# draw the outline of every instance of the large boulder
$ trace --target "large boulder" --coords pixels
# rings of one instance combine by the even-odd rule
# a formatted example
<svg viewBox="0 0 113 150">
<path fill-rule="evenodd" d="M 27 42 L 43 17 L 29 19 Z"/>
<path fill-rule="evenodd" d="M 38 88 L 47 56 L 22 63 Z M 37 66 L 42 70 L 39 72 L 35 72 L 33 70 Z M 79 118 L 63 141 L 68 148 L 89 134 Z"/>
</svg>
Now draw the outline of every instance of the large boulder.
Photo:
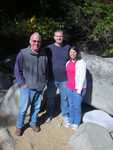
<svg viewBox="0 0 113 150">
<path fill-rule="evenodd" d="M 70 139 L 69 143 L 74 147 L 74 150 L 113 150 L 113 141 L 111 136 L 107 129 L 106 129 L 103 127 L 93 123 L 85 123 L 81 125 L 75 133 Z"/>
<path fill-rule="evenodd" d="M 0 89 L 7 89 L 5 90 L 10 89 L 8 88 L 12 85 L 13 81 L 13 77 L 11 75 L 0 71 Z"/>
<path fill-rule="evenodd" d="M 85 61 L 86 61 L 87 65 L 87 89 L 85 99 L 84 101 L 89 104 L 110 114 L 113 115 L 113 62 L 111 58 L 103 58 L 98 56 L 86 54 L 82 53 L 82 56 Z M 7 112 L 8 114 L 11 113 L 15 115 L 17 114 L 18 108 L 19 90 L 19 89 L 16 85 L 12 85 L 14 86 L 11 86 L 5 96 L 0 99 L 0 110 L 3 110 Z"/>
<path fill-rule="evenodd" d="M 0 128 L 0 150 L 14 150 L 15 149 L 14 146 L 14 140 L 10 134 L 9 130 L 6 128 Z"/>
<path fill-rule="evenodd" d="M 113 117 L 112 117 L 107 113 L 101 110 L 91 110 L 93 111 L 89 111 L 85 113 L 82 119 L 83 122 L 86 123 L 88 122 L 97 124 L 104 127 L 110 131 L 111 132 L 113 132 Z"/>
<path fill-rule="evenodd" d="M 18 86 L 15 84 L 12 86 L 11 86 L 5 95 L 6 96 L 1 97 L 0 110 L 0 112 L 4 112 L 9 115 L 17 116 L 18 110 L 18 104 L 20 93 Z"/>
<path fill-rule="evenodd" d="M 82 56 L 85 61 L 86 61 L 87 65 L 87 90 L 86 94 L 85 101 L 86 102 L 89 104 L 110 114 L 113 115 L 113 62 L 111 58 L 103 58 L 98 56 L 86 54 L 83 53 Z"/>
</svg>

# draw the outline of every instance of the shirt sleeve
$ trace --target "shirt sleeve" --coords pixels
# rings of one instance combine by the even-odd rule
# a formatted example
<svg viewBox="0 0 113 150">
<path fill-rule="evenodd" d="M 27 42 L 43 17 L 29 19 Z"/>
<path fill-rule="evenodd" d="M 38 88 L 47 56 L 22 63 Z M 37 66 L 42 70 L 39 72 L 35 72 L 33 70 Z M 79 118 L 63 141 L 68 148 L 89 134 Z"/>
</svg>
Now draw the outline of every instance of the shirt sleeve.
<svg viewBox="0 0 113 150">
<path fill-rule="evenodd" d="M 25 80 L 23 74 L 23 56 L 21 51 L 18 55 L 17 55 L 15 64 L 14 69 L 14 73 L 16 80 L 17 84 L 20 85 L 25 84 Z"/>
<path fill-rule="evenodd" d="M 81 94 L 82 89 L 86 78 L 86 63 L 82 60 L 81 62 L 80 60 L 77 70 L 77 75 L 76 79 L 77 85 L 77 93 L 80 94 Z"/>
</svg>

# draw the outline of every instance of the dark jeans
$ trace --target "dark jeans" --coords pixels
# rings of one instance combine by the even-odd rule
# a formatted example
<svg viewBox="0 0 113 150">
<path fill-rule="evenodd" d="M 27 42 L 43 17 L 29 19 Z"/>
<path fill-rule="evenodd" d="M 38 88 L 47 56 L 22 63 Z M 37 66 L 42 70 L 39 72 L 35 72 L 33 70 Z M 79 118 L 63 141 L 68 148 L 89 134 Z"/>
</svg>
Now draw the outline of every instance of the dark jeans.
<svg viewBox="0 0 113 150">
<path fill-rule="evenodd" d="M 66 98 L 66 85 L 65 87 L 66 82 L 51 81 L 48 82 L 47 92 L 47 96 L 48 100 L 47 101 L 48 113 L 48 117 L 52 117 L 55 110 L 55 98 L 58 90 L 59 88 L 60 99 L 60 103 L 61 115 L 64 117 L 68 115 L 68 102 Z"/>
</svg>

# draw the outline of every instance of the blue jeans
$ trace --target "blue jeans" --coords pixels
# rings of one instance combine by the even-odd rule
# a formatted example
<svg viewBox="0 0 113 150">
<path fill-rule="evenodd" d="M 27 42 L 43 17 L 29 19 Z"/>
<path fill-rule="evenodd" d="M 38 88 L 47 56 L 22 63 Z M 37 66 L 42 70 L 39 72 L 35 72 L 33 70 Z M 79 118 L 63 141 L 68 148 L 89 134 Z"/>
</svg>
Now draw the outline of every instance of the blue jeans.
<svg viewBox="0 0 113 150">
<path fill-rule="evenodd" d="M 48 113 L 48 117 L 52 117 L 55 110 L 55 100 L 57 89 L 59 89 L 60 99 L 60 103 L 61 115 L 65 117 L 66 116 L 68 115 L 68 102 L 66 98 L 66 85 L 65 87 L 66 82 L 60 82 L 51 80 L 51 81 L 48 82 L 47 92 L 47 96 L 48 100 L 47 101 Z"/>
<path fill-rule="evenodd" d="M 83 97 L 74 90 L 72 90 L 68 88 L 67 89 L 67 93 L 69 104 L 69 122 L 72 124 L 78 124 L 79 125 L 81 121 L 81 105 Z"/>
<path fill-rule="evenodd" d="M 24 126 L 24 124 L 25 116 L 29 106 L 31 106 L 30 119 L 30 125 L 31 127 L 37 124 L 38 120 L 38 113 L 40 110 L 41 103 L 41 99 L 40 97 L 41 91 L 34 90 L 27 88 L 20 88 L 20 95 L 19 106 L 19 110 L 17 118 L 16 127 L 19 128 L 23 128 Z"/>
</svg>

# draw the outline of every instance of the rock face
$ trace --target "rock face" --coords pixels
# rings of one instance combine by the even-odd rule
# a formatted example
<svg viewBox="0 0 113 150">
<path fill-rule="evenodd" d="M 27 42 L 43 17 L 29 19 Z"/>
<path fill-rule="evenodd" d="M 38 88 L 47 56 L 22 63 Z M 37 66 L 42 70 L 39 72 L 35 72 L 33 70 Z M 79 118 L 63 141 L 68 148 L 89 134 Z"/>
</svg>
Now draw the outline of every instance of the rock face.
<svg viewBox="0 0 113 150">
<path fill-rule="evenodd" d="M 111 58 L 103 58 L 98 56 L 85 54 L 82 54 L 83 59 L 86 61 L 88 70 L 87 71 L 87 89 L 85 98 L 85 102 L 86 102 L 92 106 L 93 106 L 110 114 L 113 115 L 113 62 Z M 3 99 L 3 96 L 0 100 L 0 110 L 6 111 L 9 115 L 10 113 L 16 115 L 17 115 L 18 108 L 19 90 L 17 86 L 15 85 L 11 86 Z"/>
<path fill-rule="evenodd" d="M 12 76 L 8 74 L 6 74 L 2 72 L 0 72 L 0 89 L 7 89 L 12 85 L 13 81 L 12 80 Z"/>
<path fill-rule="evenodd" d="M 1 101 L 2 101 L 0 105 L 0 112 L 5 112 L 7 114 L 11 115 L 16 116 L 18 111 L 18 103 L 20 92 L 19 94 L 19 89 L 15 83 L 13 86 L 11 86 L 5 95 L 2 99 Z"/>
<path fill-rule="evenodd" d="M 12 86 L 14 78 L 14 67 L 16 55 L 11 55 L 13 56 L 7 56 L 7 58 L 1 59 L 0 60 L 0 89 L 6 89 L 6 90 L 10 88 L 10 86 Z"/>
<path fill-rule="evenodd" d="M 92 123 L 85 123 L 81 125 L 76 132 L 71 138 L 69 142 L 69 143 L 73 145 L 74 149 L 75 150 L 112 150 L 113 148 L 113 141 L 107 129 L 104 128 L 96 124 Z"/>
<path fill-rule="evenodd" d="M 86 94 L 85 101 L 89 104 L 110 114 L 113 115 L 113 62 L 111 58 L 103 58 L 98 56 L 85 54 L 82 54 L 83 59 L 86 61 L 88 70 L 87 71 L 87 90 Z"/>
<path fill-rule="evenodd" d="M 94 55 L 82 54 L 84 60 L 86 61 L 88 70 L 87 71 L 87 85 L 88 83 L 86 94 L 84 101 L 93 106 L 110 114 L 113 115 L 113 63 L 112 59 L 105 58 L 99 57 Z M 104 128 L 96 124 L 90 123 L 83 123 L 78 129 L 76 133 L 72 137 L 69 142 L 74 146 L 75 150 L 113 150 L 113 141 L 107 129 Z M 19 95 L 20 97 L 19 89 L 16 84 L 11 86 L 5 95 L 4 96 L 4 92 L 0 92 L 0 113 L 3 112 L 12 116 L 17 116 L 18 109 L 18 105 Z M 9 135 L 8 130 L 6 129 L 1 130 L 1 127 L 0 130 L 0 149 L 3 150 L 13 150 L 13 143 L 12 139 Z M 9 83 L 5 82 L 5 80 L 3 84 L 3 77 L 1 82 L 0 80 L 0 87 L 3 88 L 4 83 L 9 86 Z M 3 117 L 1 118 L 4 118 L 4 114 Z"/>
<path fill-rule="evenodd" d="M 14 141 L 9 132 L 7 128 L 0 128 L 0 150 L 14 150 L 15 149 L 14 146 Z"/>
<path fill-rule="evenodd" d="M 113 130 L 113 117 L 112 117 L 107 113 L 101 110 L 91 110 L 93 111 L 89 111 L 85 113 L 82 119 L 83 123 L 89 123 L 87 122 L 92 123 L 94 123 L 99 125 L 109 130 L 109 132 L 112 132 Z"/>
</svg>

